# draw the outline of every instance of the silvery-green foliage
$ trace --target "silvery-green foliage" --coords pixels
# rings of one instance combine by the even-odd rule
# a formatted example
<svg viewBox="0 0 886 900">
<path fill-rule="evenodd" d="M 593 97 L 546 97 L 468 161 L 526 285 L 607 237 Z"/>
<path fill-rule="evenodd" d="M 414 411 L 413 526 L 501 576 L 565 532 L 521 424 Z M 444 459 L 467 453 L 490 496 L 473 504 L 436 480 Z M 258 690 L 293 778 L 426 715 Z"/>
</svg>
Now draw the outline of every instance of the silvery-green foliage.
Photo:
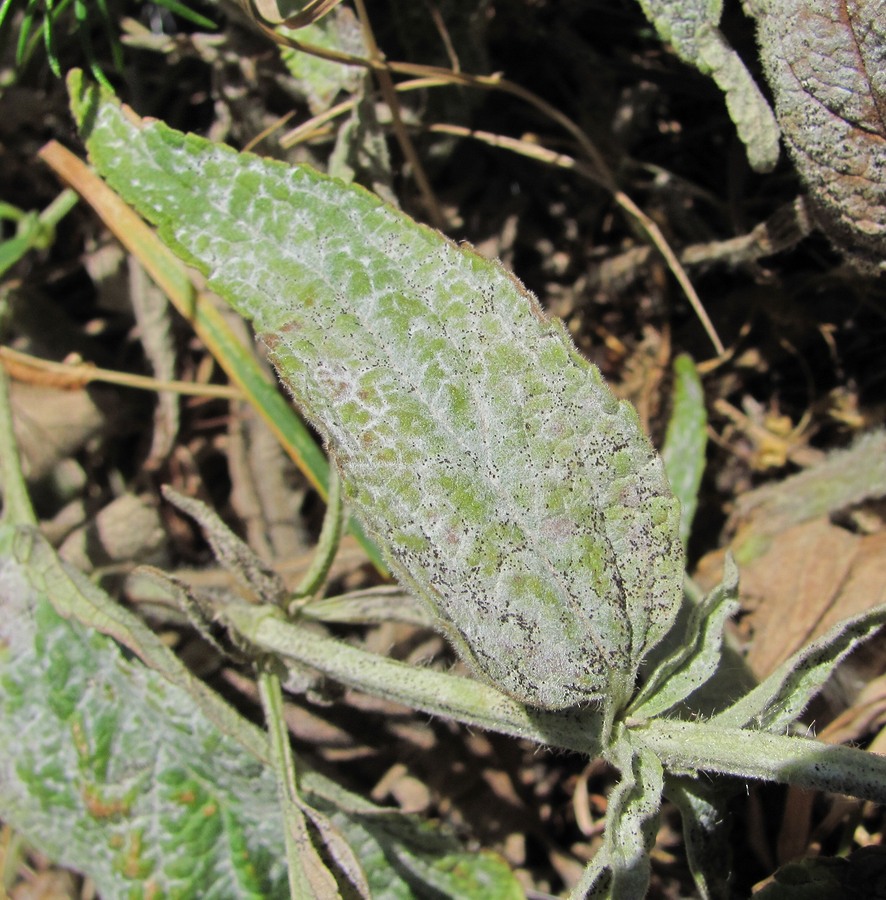
<svg viewBox="0 0 886 900">
<path fill-rule="evenodd" d="M 746 148 L 750 165 L 757 171 L 768 171 L 775 167 L 779 154 L 779 126 L 769 105 L 741 59 L 727 41 L 719 29 L 723 0 L 638 0 L 645 14 L 663 40 L 669 43 L 680 58 L 704 74 L 710 75 L 724 94 L 730 116 Z"/>
<path fill-rule="evenodd" d="M 113 640 L 96 633 L 72 616 L 73 609 L 86 608 L 118 634 L 125 629 L 126 615 L 78 572 L 63 565 L 35 530 L 0 523 L 0 678 L 0 806 L 5 820 L 53 859 L 89 873 L 104 897 L 120 897 L 149 884 L 158 895 L 239 898 L 282 895 L 286 882 L 280 815 L 272 771 L 208 716 L 182 688 L 189 678 L 182 666 L 180 683 L 173 683 L 135 659 L 127 659 Z M 169 665 L 178 664 L 167 649 Z"/>
<path fill-rule="evenodd" d="M 140 896 L 136 891 L 148 887 L 158 896 L 271 898 L 287 896 L 281 816 L 265 736 L 195 678 L 153 632 L 75 570 L 63 564 L 35 529 L 0 522 L 0 677 L 0 807 L 4 819 L 50 858 L 90 875 L 104 897 Z M 502 860 L 492 854 L 464 853 L 452 838 L 409 817 L 354 798 L 310 772 L 305 777 L 306 795 L 318 811 L 312 815 L 333 824 L 359 855 L 374 896 L 409 899 L 432 886 L 442 897 L 520 897 L 519 887 Z"/>
<path fill-rule="evenodd" d="M 734 704 L 716 715 L 712 721 L 725 727 L 753 727 L 775 733 L 781 732 L 797 719 L 815 695 L 819 692 L 838 664 L 860 644 L 866 641 L 886 624 L 886 606 L 881 605 L 837 624 L 829 632 L 796 653 L 783 663 L 768 677 Z"/>
<path fill-rule="evenodd" d="M 679 776 L 665 777 L 663 795 L 680 810 L 687 860 L 701 900 L 729 900 L 735 895 L 729 885 L 732 857 L 732 842 L 724 811 L 724 797 L 734 792 L 737 786 L 734 782 L 728 787 L 708 780 Z"/>
<path fill-rule="evenodd" d="M 352 505 L 385 549 L 398 578 L 433 609 L 458 651 L 478 675 L 527 704 L 552 709 L 601 700 L 614 715 L 628 701 L 643 657 L 669 630 L 681 601 L 682 567 L 678 505 L 632 407 L 613 398 L 597 371 L 577 353 L 561 325 L 548 320 L 533 297 L 502 267 L 416 223 L 360 188 L 348 187 L 306 168 L 292 168 L 175 132 L 159 122 L 135 124 L 112 99 L 73 74 L 70 85 L 74 108 L 95 165 L 121 195 L 156 224 L 169 245 L 208 275 L 209 286 L 253 322 L 296 401 L 322 433 L 346 480 Z"/>
<path fill-rule="evenodd" d="M 284 84 L 287 89 L 291 85 L 307 102 L 312 113 L 316 115 L 328 109 L 341 92 L 350 94 L 358 90 L 364 75 L 363 70 L 358 67 L 347 66 L 285 46 L 280 49 L 282 59 L 294 80 Z M 290 37 L 303 43 L 358 56 L 365 56 L 367 52 L 363 41 L 359 23 L 351 10 L 343 6 L 338 6 L 328 15 L 317 21 L 295 30 L 282 25 L 278 26 L 279 32 L 285 37 Z"/>
<path fill-rule="evenodd" d="M 275 898 L 288 896 L 281 816 L 265 736 L 195 678 L 151 630 L 76 571 L 62 563 L 35 529 L 0 522 L 0 675 L 0 807 L 5 821 L 51 858 L 89 875 L 105 898 L 137 896 L 147 887 L 160 897 Z M 493 854 L 465 853 L 454 839 L 412 817 L 355 798 L 313 773 L 304 774 L 306 800 L 314 805 L 312 820 L 334 828 L 358 853 L 373 895 L 408 900 L 432 889 L 442 897 L 484 899 L 492 895 L 515 900 L 523 894 L 504 862 Z M 149 663 L 123 653 L 120 644 Z"/>
<path fill-rule="evenodd" d="M 611 792 L 607 802 L 607 827 L 602 845 L 571 894 L 572 900 L 613 898 L 638 899 L 646 895 L 651 869 L 649 855 L 657 834 L 663 781 L 662 765 L 656 754 L 644 746 L 633 746 L 627 729 L 620 727 L 615 732 L 610 758 L 621 774 L 621 779 Z"/>
<path fill-rule="evenodd" d="M 280 665 L 310 666 L 349 686 L 471 725 L 605 757 L 623 776 L 610 797 L 605 844 L 574 895 L 643 897 L 663 785 L 713 772 L 821 787 L 878 800 L 886 799 L 886 759 L 781 733 L 821 684 L 831 665 L 886 621 L 886 606 L 859 617 L 793 660 L 745 700 L 716 704 L 720 716 L 697 721 L 688 707 L 722 663 L 722 624 L 736 604 L 736 572 L 699 604 L 681 609 L 683 577 L 678 505 L 631 408 L 616 401 L 559 328 L 506 271 L 388 207 L 366 192 L 316 174 L 229 150 L 124 113 L 115 100 L 74 74 L 69 78 L 74 108 L 94 163 L 121 195 L 155 223 L 165 241 L 209 276 L 209 285 L 256 324 L 294 397 L 325 437 L 348 482 L 351 500 L 386 550 L 402 583 L 425 603 L 483 682 L 413 667 L 359 649 L 289 621 L 279 607 L 234 601 L 215 607 L 216 619 L 255 652 L 269 655 Z M 712 828 L 717 818 L 717 796 L 686 789 L 681 793 L 687 828 Z M 710 897 L 725 873 L 708 871 L 710 843 L 688 834 L 701 896 Z M 258 597 L 277 593 L 260 570 L 240 568 Z M 222 556 L 242 558 L 238 546 L 223 541 Z M 638 675 L 645 681 L 632 700 Z"/>
<path fill-rule="evenodd" d="M 196 678 L 152 630 L 58 557 L 36 528 L 19 466 L 4 375 L 0 369 L 0 461 L 3 507 L 0 535 L 0 807 L 4 822 L 18 830 L 32 846 L 91 877 L 104 898 L 137 897 L 277 898 L 288 895 L 280 808 L 269 757 L 268 738 Z M 381 896 L 405 900 L 428 893 L 452 898 L 518 898 L 523 894 L 503 860 L 492 854 L 464 853 L 454 839 L 395 810 L 384 810 L 350 795 L 311 772 L 302 772 L 302 807 L 341 879 L 350 896 Z"/>
<path fill-rule="evenodd" d="M 738 609 L 738 572 L 733 560 L 727 557 L 723 582 L 696 604 L 689 604 L 679 642 L 672 652 L 655 665 L 646 682 L 634 698 L 627 711 L 629 715 L 638 718 L 651 718 L 671 711 L 705 684 L 713 676 L 722 657 L 723 628 L 726 622 Z"/>
</svg>

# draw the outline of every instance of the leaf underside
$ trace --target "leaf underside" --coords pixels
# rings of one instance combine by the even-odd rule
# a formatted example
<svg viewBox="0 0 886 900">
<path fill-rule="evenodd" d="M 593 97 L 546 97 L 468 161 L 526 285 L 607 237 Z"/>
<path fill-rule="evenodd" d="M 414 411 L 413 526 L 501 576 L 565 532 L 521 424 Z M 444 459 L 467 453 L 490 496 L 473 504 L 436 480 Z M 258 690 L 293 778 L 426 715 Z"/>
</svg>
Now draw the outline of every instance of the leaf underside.
<svg viewBox="0 0 886 900">
<path fill-rule="evenodd" d="M 886 0 L 780 0 L 762 3 L 757 15 L 759 52 L 775 99 L 777 115 L 790 153 L 815 202 L 819 224 L 838 247 L 843 248 L 862 269 L 883 270 L 886 253 Z"/>
</svg>

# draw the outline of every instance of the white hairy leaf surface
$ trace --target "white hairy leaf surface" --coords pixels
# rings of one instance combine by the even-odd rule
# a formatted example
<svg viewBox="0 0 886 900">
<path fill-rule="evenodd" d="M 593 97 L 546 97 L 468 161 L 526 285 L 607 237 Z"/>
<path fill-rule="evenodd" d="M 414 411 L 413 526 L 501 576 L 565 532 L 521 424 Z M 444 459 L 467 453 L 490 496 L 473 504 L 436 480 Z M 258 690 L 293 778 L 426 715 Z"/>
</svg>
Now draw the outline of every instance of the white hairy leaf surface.
<svg viewBox="0 0 886 900">
<path fill-rule="evenodd" d="M 5 821 L 45 854 L 90 876 L 103 897 L 146 897 L 146 884 L 156 897 L 274 898 L 288 896 L 281 811 L 264 735 L 192 675 L 154 633 L 80 573 L 63 563 L 33 528 L 15 526 L 0 520 L 0 723 L 0 801 Z M 306 810 L 330 841 L 329 819 L 359 855 L 373 896 L 402 900 L 427 894 L 429 884 L 440 896 L 479 899 L 522 896 L 504 861 L 494 855 L 463 852 L 454 839 L 405 815 L 364 802 L 358 811 L 347 794 L 314 773 L 301 772 L 300 782 L 317 808 Z"/>
<path fill-rule="evenodd" d="M 133 118 L 76 74 L 70 79 L 73 106 L 94 164 L 113 187 L 156 226 L 174 251 L 207 274 L 210 287 L 253 322 L 298 405 L 323 435 L 344 476 L 354 510 L 385 550 L 399 579 L 430 606 L 464 659 L 479 676 L 527 704 L 554 709 L 600 700 L 616 711 L 628 701 L 643 655 L 669 630 L 680 604 L 683 567 L 678 504 L 632 407 L 613 398 L 597 370 L 578 354 L 561 325 L 546 318 L 535 299 L 503 268 L 384 205 L 377 197 L 304 168 L 288 167 Z"/>
<path fill-rule="evenodd" d="M 769 171 L 776 165 L 779 155 L 779 127 L 771 108 L 744 63 L 718 28 L 722 12 L 722 0 L 638 0 L 644 13 L 661 38 L 669 44 L 681 59 L 712 78 L 723 93 L 729 114 L 746 149 L 750 165 L 757 171 Z"/>
</svg>

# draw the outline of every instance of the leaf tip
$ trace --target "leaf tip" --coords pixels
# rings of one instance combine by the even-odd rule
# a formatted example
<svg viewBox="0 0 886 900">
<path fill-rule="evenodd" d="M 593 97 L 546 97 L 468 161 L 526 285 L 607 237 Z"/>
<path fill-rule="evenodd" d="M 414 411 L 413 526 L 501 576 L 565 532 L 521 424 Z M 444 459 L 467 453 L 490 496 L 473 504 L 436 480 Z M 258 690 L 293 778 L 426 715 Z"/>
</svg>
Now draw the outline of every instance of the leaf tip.
<svg viewBox="0 0 886 900">
<path fill-rule="evenodd" d="M 103 107 L 114 106 L 134 125 L 139 128 L 142 124 L 142 119 L 131 109 L 121 103 L 112 90 L 89 79 L 82 70 L 74 68 L 68 73 L 66 83 L 72 115 L 84 142 L 88 143 Z"/>
<path fill-rule="evenodd" d="M 82 69 L 74 68 L 67 74 L 66 84 L 70 100 L 71 112 L 80 130 L 85 136 L 91 129 L 97 113 L 99 100 L 99 87 L 85 78 Z"/>
</svg>

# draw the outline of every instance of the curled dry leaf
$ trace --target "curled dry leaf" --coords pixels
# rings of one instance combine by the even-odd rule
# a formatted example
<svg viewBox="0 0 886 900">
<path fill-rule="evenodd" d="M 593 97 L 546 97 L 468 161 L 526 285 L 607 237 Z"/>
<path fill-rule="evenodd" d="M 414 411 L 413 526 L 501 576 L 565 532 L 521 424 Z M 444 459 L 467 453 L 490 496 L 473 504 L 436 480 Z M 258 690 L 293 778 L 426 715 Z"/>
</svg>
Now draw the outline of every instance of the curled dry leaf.
<svg viewBox="0 0 886 900">
<path fill-rule="evenodd" d="M 761 56 L 775 100 L 777 117 L 792 158 L 812 196 L 819 224 L 837 246 L 863 270 L 884 271 L 886 255 L 886 0 L 755 0 L 752 6 L 756 15 Z"/>
<path fill-rule="evenodd" d="M 760 487 L 740 498 L 728 527 L 735 533 L 730 546 L 741 566 L 741 600 L 746 613 L 741 622 L 749 637 L 747 663 L 757 677 L 765 677 L 789 656 L 828 631 L 835 623 L 886 601 L 886 574 L 882 562 L 886 547 L 886 535 L 876 505 L 886 494 L 886 432 L 878 430 L 858 438 L 852 446 L 831 453 L 820 463 L 787 479 Z M 711 587 L 718 582 L 724 551 L 716 551 L 702 559 L 695 577 L 703 587 Z M 836 522 L 852 521 L 858 511 L 871 507 L 870 523 L 862 530 L 844 527 Z M 882 652 L 871 662 L 878 671 L 884 665 Z"/>
<path fill-rule="evenodd" d="M 754 631 L 746 662 L 758 677 L 764 677 L 793 653 L 825 633 L 838 622 L 886 601 L 886 576 L 883 565 L 886 548 L 886 532 L 870 535 L 857 535 L 822 518 L 798 525 L 775 537 L 768 552 L 742 570 L 742 599 L 749 611 L 744 623 Z"/>
</svg>

